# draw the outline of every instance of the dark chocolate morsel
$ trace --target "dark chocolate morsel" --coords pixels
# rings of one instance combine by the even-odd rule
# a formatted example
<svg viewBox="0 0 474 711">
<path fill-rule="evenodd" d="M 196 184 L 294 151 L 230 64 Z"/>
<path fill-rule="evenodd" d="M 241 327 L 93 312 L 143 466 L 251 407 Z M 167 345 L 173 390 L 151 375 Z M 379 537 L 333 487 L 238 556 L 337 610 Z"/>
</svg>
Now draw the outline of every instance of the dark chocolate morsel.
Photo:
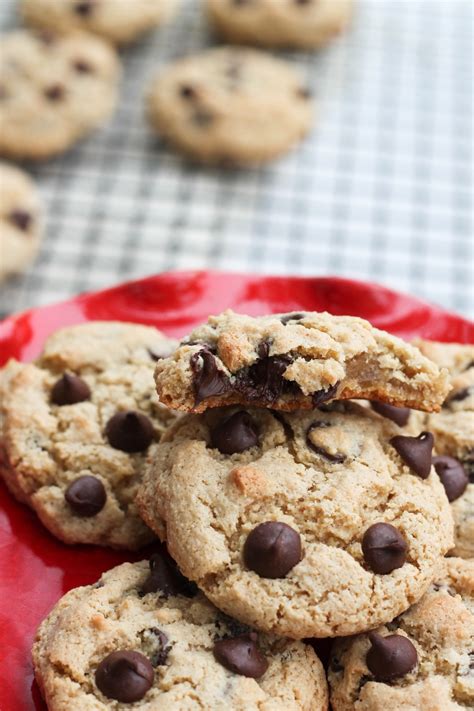
<svg viewBox="0 0 474 711">
<path fill-rule="evenodd" d="M 233 638 L 219 640 L 215 641 L 213 650 L 215 659 L 223 666 L 234 673 L 251 678 L 259 678 L 263 676 L 267 670 L 268 664 L 267 660 L 258 647 L 257 642 L 257 636 L 254 632 L 249 634 Z"/>
<path fill-rule="evenodd" d="M 379 401 L 374 400 L 369 402 L 373 410 L 380 415 L 392 421 L 400 426 L 405 426 L 409 419 L 411 411 L 410 408 L 398 407 Z"/>
<path fill-rule="evenodd" d="M 15 209 L 9 213 L 8 217 L 9 221 L 19 229 L 24 232 L 28 231 L 32 223 L 33 219 L 31 213 L 24 210 L 19 209 Z"/>
<path fill-rule="evenodd" d="M 54 384 L 51 393 L 51 401 L 58 406 L 70 405 L 79 403 L 89 399 L 91 395 L 90 388 L 84 380 L 78 376 L 66 373 Z"/>
<path fill-rule="evenodd" d="M 372 525 L 365 531 L 362 541 L 362 549 L 365 561 L 369 567 L 374 573 L 381 574 L 387 574 L 398 568 L 402 567 L 406 561 L 407 545 L 406 541 L 397 528 L 389 524 L 380 522 Z"/>
<path fill-rule="evenodd" d="M 306 438 L 306 443 L 309 448 L 314 452 L 319 455 L 324 457 L 329 461 L 335 463 L 341 463 L 345 461 L 346 457 L 343 453 L 336 453 L 334 454 L 329 452 L 325 449 L 321 447 L 317 446 L 311 441 L 310 436 L 311 432 L 315 429 L 320 428 L 324 428 L 332 426 L 327 422 L 318 421 L 311 424 L 307 431 Z"/>
<path fill-rule="evenodd" d="M 291 321 L 298 321 L 302 319 L 305 315 L 304 313 L 296 312 L 290 312 L 280 317 L 280 322 L 284 325 Z"/>
<path fill-rule="evenodd" d="M 255 527 L 248 536 L 244 546 L 243 555 L 246 566 L 257 573 L 260 577 L 273 579 L 285 577 L 293 567 L 301 561 L 302 555 L 301 538 L 298 532 L 286 524 L 278 521 L 267 521 Z"/>
<path fill-rule="evenodd" d="M 188 84 L 182 84 L 179 88 L 179 92 L 181 97 L 187 100 L 192 100 L 196 99 L 197 95 L 197 93 L 196 89 L 192 86 Z"/>
<path fill-rule="evenodd" d="M 142 596 L 151 593 L 161 592 L 166 597 L 174 595 L 182 595 L 189 598 L 194 597 L 197 591 L 196 585 L 183 576 L 179 570 L 176 563 L 169 554 L 163 543 L 158 553 L 154 554 L 151 558 L 149 563 L 150 567 L 150 572 L 141 589 L 140 593 Z"/>
<path fill-rule="evenodd" d="M 451 502 L 459 498 L 464 492 L 469 482 L 468 474 L 460 461 L 450 456 L 434 456 L 432 462 L 434 467 L 445 489 L 448 500 Z"/>
<path fill-rule="evenodd" d="M 422 479 L 426 479 L 430 474 L 432 459 L 432 451 L 434 443 L 433 435 L 429 432 L 422 432 L 419 436 L 415 437 L 398 435 L 392 438 L 390 442 L 407 466 Z"/>
<path fill-rule="evenodd" d="M 192 355 L 190 363 L 193 374 L 193 383 L 195 399 L 195 406 L 199 405 L 202 401 L 208 398 L 225 394 L 229 391 L 230 387 L 229 379 L 224 371 L 218 369 L 215 357 L 208 349 L 204 348 Z"/>
<path fill-rule="evenodd" d="M 65 494 L 65 498 L 70 507 L 75 514 L 81 517 L 92 517 L 98 514 L 103 508 L 106 502 L 107 495 L 104 486 L 100 480 L 93 476 L 89 475 L 84 475 L 74 480 L 67 488 Z"/>
<path fill-rule="evenodd" d="M 95 681 L 98 688 L 105 696 L 123 703 L 131 703 L 141 700 L 152 686 L 154 678 L 154 671 L 149 659 L 137 651 L 122 650 L 113 652 L 101 661 L 95 672 Z"/>
<path fill-rule="evenodd" d="M 94 4 L 92 0 L 85 0 L 81 2 L 76 2 L 73 8 L 75 13 L 82 16 L 86 16 L 90 15 L 93 9 Z"/>
<path fill-rule="evenodd" d="M 464 400 L 468 398 L 470 394 L 471 390 L 470 386 L 462 388 L 456 391 L 452 394 L 448 396 L 445 404 L 449 406 L 453 402 L 459 402 Z"/>
<path fill-rule="evenodd" d="M 328 388 L 317 391 L 312 394 L 312 403 L 314 408 L 317 408 L 324 403 L 332 399 L 336 396 L 339 384 L 338 382 Z"/>
<path fill-rule="evenodd" d="M 114 448 L 129 453 L 134 453 L 143 451 L 147 449 L 153 440 L 154 430 L 151 421 L 143 414 L 139 412 L 129 410 L 129 411 L 120 412 L 111 417 L 106 426 L 105 432 L 110 445 Z"/>
<path fill-rule="evenodd" d="M 77 59 L 73 61 L 73 67 L 78 73 L 83 74 L 89 74 L 93 73 L 93 68 L 90 63 L 83 59 Z"/>
<path fill-rule="evenodd" d="M 64 98 L 65 94 L 65 88 L 60 84 L 54 84 L 44 89 L 44 95 L 49 101 L 53 102 L 60 101 Z"/>
<path fill-rule="evenodd" d="M 248 412 L 242 410 L 237 412 L 216 426 L 211 432 L 211 446 L 219 450 L 221 453 L 229 455 L 242 452 L 250 448 L 258 445 L 258 432 L 256 424 Z"/>
<path fill-rule="evenodd" d="M 156 648 L 150 660 L 153 667 L 164 665 L 169 654 L 170 648 L 168 636 L 158 628 L 154 627 L 147 631 L 156 639 Z"/>
<path fill-rule="evenodd" d="M 396 634 L 390 635 L 384 637 L 375 632 L 370 632 L 369 637 L 372 646 L 367 653 L 366 658 L 367 667 L 377 681 L 387 682 L 399 677 L 406 675 L 414 669 L 418 661 L 418 657 L 416 649 L 409 639 L 401 635 Z"/>
<path fill-rule="evenodd" d="M 259 359 L 250 367 L 239 372 L 236 378 L 235 389 L 244 397 L 249 400 L 261 401 L 270 405 L 285 395 L 294 395 L 301 394 L 301 390 L 296 382 L 286 380 L 283 376 L 287 368 L 292 362 L 292 357 L 285 355 L 266 356 L 269 351 L 269 345 L 266 341 L 261 343 L 258 350 Z"/>
</svg>

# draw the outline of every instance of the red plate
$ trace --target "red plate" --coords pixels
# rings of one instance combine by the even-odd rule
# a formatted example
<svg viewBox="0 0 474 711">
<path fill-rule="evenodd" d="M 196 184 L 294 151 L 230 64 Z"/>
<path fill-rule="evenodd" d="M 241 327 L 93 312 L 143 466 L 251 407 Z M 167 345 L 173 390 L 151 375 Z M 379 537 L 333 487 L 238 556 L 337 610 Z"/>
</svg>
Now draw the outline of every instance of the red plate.
<svg viewBox="0 0 474 711">
<path fill-rule="evenodd" d="M 211 313 L 217 313 L 227 308 L 253 315 L 296 310 L 326 310 L 335 314 L 349 314 L 367 318 L 376 326 L 406 338 L 418 336 L 436 340 L 474 343 L 474 324 L 439 308 L 379 286 L 338 278 L 300 278 L 251 276 L 211 272 L 181 272 L 164 274 L 99 292 L 80 296 L 60 304 L 33 310 L 8 319 L 0 324 L 0 366 L 10 357 L 28 361 L 36 356 L 48 334 L 60 327 L 91 320 L 123 320 L 155 325 L 169 335 L 182 336 Z M 125 560 L 130 560 L 133 556 L 85 546 L 67 547 L 51 537 L 28 508 L 16 503 L 1 484 L 0 493 L 0 646 L 3 662 L 0 677 L 0 710 L 5 711 L 27 711 L 44 708 L 33 679 L 29 652 L 36 627 L 60 596 L 73 587 L 95 581 L 103 571 Z"/>
</svg>

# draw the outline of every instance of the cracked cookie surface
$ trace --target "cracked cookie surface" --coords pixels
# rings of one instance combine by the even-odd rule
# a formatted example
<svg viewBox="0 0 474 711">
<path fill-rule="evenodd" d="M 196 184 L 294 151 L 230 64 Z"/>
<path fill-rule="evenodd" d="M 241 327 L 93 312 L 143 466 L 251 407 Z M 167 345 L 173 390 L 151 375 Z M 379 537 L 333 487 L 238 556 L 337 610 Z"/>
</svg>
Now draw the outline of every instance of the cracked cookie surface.
<svg viewBox="0 0 474 711">
<path fill-rule="evenodd" d="M 295 2 L 295 0 L 254 0 L 250 2 L 237 2 L 233 0 L 207 0 L 208 15 L 218 32 L 231 42 L 259 45 L 265 47 L 280 47 L 308 49 L 321 47 L 325 45 L 346 28 L 351 18 L 353 4 L 353 0 L 306 0 L 306 2 Z"/>
<path fill-rule="evenodd" d="M 199 593 L 192 597 L 157 590 L 142 594 L 149 574 L 147 561 L 133 564 L 125 564 L 105 573 L 96 585 L 74 589 L 62 598 L 39 628 L 33 650 L 36 678 L 51 711 L 75 709 L 98 711 L 126 709 L 131 707 L 103 693 L 118 695 L 135 691 L 134 709 L 169 711 L 196 711 L 201 708 L 216 711 L 327 711 L 327 685 L 322 665 L 309 645 L 260 634 L 256 635 L 218 611 Z M 216 646 L 251 634 L 253 650 L 259 657 L 260 668 L 246 668 L 246 673 L 260 674 L 257 679 L 226 668 L 216 657 Z M 146 683 L 129 677 L 109 680 L 108 684 L 96 673 L 106 657 L 121 650 L 133 651 L 145 657 Z M 234 659 L 238 667 L 242 660 Z"/>
<path fill-rule="evenodd" d="M 155 378 L 161 401 L 177 410 L 200 412 L 207 408 L 235 403 L 286 410 L 311 409 L 330 399 L 369 398 L 429 411 L 439 409 L 449 389 L 447 370 L 441 371 L 415 347 L 387 333 L 374 328 L 366 321 L 359 318 L 307 312 L 284 314 L 254 318 L 228 311 L 216 316 L 211 316 L 207 323 L 194 330 L 171 357 L 157 364 Z"/>
<path fill-rule="evenodd" d="M 26 269 L 34 258 L 38 250 L 43 233 L 41 218 L 42 211 L 40 197 L 33 181 L 26 172 L 0 161 L 0 280 L 11 274 L 20 272 Z"/>
<path fill-rule="evenodd" d="M 388 680 L 379 679 L 380 670 L 370 668 L 369 651 L 372 645 L 367 634 L 337 641 L 333 648 L 329 674 L 333 711 L 383 711 L 390 709 L 410 711 L 462 711 L 474 706 L 474 670 L 473 666 L 474 614 L 474 562 L 456 558 L 449 558 L 444 561 L 434 582 L 419 602 L 392 622 L 378 629 L 377 633 L 384 638 L 394 635 L 408 639 L 416 650 L 416 665 L 406 673 Z M 390 675 L 390 661 L 386 660 L 382 675 Z"/>
<path fill-rule="evenodd" d="M 430 465 L 431 453 L 428 438 L 417 439 L 415 445 L 423 449 L 428 470 L 424 479 L 406 465 L 390 441 L 400 429 L 356 404 L 338 402 L 316 411 L 285 414 L 263 409 L 211 409 L 200 415 L 186 415 L 167 431 L 144 478 L 136 502 L 145 521 L 164 539 L 181 569 L 219 608 L 260 629 L 297 638 L 335 636 L 354 633 L 392 619 L 420 598 L 435 575 L 441 558 L 453 544 L 452 517 L 443 487 Z"/>
<path fill-rule="evenodd" d="M 21 0 L 20 8 L 24 21 L 35 27 L 61 33 L 66 33 L 76 30 L 94 33 L 116 44 L 122 45 L 134 41 L 137 37 L 168 20 L 172 16 L 177 5 L 175 0 L 110 0 Z"/>
<path fill-rule="evenodd" d="M 474 346 L 451 343 L 447 344 L 420 340 L 415 343 L 424 354 L 440 366 L 449 369 L 451 389 L 440 412 L 426 416 L 415 412 L 412 417 L 418 425 L 432 432 L 435 438 L 435 447 L 437 455 L 446 455 L 459 461 L 464 469 L 467 479 L 467 487 L 458 486 L 451 504 L 455 525 L 455 546 L 452 553 L 463 558 L 474 558 Z"/>
<path fill-rule="evenodd" d="M 152 539 L 153 535 L 138 516 L 134 499 L 143 472 L 147 452 L 155 448 L 163 432 L 176 416 L 159 403 L 153 391 L 153 370 L 156 358 L 169 354 L 175 343 L 153 328 L 128 323 L 93 322 L 60 330 L 49 337 L 38 360 L 28 365 L 12 361 L 1 371 L 0 440 L 0 472 L 14 495 L 34 509 L 43 523 L 55 536 L 68 543 L 90 543 L 134 550 Z"/>
<path fill-rule="evenodd" d="M 286 152 L 308 132 L 312 121 L 312 104 L 309 94 L 291 65 L 257 50 L 223 47 L 209 50 L 201 54 L 182 59 L 163 70 L 153 83 L 148 98 L 148 113 L 152 126 L 170 143 L 195 159 L 208 163 L 217 163 L 223 167 L 258 164 L 272 159 Z"/>
<path fill-rule="evenodd" d="M 65 151 L 81 138 L 100 126 L 111 114 L 117 101 L 120 66 L 116 53 L 108 44 L 97 37 L 83 33 L 61 37 L 48 33 L 36 33 L 25 31 L 15 31 L 3 36 L 0 51 L 0 153 L 13 158 L 43 159 Z"/>
</svg>

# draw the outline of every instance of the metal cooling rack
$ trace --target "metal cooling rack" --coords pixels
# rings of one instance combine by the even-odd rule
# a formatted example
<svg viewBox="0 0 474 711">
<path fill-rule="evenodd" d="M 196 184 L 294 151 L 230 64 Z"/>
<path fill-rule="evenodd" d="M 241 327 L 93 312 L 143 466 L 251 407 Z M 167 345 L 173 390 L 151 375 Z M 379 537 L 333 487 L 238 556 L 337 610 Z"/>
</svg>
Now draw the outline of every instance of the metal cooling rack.
<svg viewBox="0 0 474 711">
<path fill-rule="evenodd" d="M 42 164 L 26 166 L 38 181 L 47 209 L 47 235 L 38 261 L 26 276 L 13 279 L 0 289 L 0 312 L 6 313 L 167 269 L 207 267 L 280 274 L 337 274 L 378 281 L 467 314 L 474 312 L 473 226 L 472 221 L 472 0 L 359 0 L 352 30 L 333 46 L 317 54 L 286 54 L 289 60 L 300 66 L 319 101 L 319 120 L 311 138 L 288 157 L 264 169 L 229 173 L 190 166 L 154 138 L 143 119 L 143 94 L 154 71 L 171 60 L 209 45 L 212 40 L 198 0 L 182 0 L 182 11 L 174 23 L 158 31 L 123 55 L 125 70 L 121 104 L 112 122 L 66 155 Z M 0 0 L 0 23 L 5 30 L 17 25 L 13 0 Z"/>
</svg>

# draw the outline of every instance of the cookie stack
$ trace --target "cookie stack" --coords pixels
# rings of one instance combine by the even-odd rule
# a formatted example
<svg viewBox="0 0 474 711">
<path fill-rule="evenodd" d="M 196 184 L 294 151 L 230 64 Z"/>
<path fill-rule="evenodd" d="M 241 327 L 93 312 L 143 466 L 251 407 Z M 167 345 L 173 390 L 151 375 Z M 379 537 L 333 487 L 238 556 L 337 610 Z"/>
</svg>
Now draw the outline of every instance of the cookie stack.
<svg viewBox="0 0 474 711">
<path fill-rule="evenodd" d="M 472 556 L 472 484 L 467 481 L 473 446 L 474 347 L 420 343 L 418 348 L 374 328 L 360 319 L 305 312 L 254 318 L 226 312 L 197 329 L 177 347 L 153 329 L 127 324 L 88 324 L 53 334 L 34 365 L 9 364 L 2 374 L 2 473 L 13 494 L 33 507 L 49 530 L 65 541 L 137 548 L 156 533 L 162 542 L 148 562 L 122 565 L 104 574 L 96 584 L 68 592 L 41 625 L 32 651 L 37 679 L 50 709 L 174 709 L 282 709 L 327 710 L 329 680 L 333 710 L 392 708 L 441 711 L 472 708 L 474 697 L 472 662 L 474 575 Z M 333 639 L 327 675 L 313 649 Z M 159 401 L 151 383 L 154 366 Z"/>
</svg>

